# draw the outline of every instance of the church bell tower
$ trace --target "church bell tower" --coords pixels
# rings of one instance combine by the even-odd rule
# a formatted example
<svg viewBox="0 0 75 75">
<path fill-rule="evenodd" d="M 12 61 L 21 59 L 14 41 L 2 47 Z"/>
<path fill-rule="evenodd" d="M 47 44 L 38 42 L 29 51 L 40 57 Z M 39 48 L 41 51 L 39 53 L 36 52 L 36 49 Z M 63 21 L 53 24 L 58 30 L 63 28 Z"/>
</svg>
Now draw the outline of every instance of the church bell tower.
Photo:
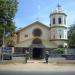
<svg viewBox="0 0 75 75">
<path fill-rule="evenodd" d="M 64 11 L 59 4 L 58 4 L 55 10 L 51 12 L 53 13 L 50 14 L 50 41 L 54 42 L 54 43 L 58 45 L 56 46 L 63 45 L 64 47 L 67 46 L 67 33 L 66 20 L 67 15 L 66 15 Z"/>
</svg>

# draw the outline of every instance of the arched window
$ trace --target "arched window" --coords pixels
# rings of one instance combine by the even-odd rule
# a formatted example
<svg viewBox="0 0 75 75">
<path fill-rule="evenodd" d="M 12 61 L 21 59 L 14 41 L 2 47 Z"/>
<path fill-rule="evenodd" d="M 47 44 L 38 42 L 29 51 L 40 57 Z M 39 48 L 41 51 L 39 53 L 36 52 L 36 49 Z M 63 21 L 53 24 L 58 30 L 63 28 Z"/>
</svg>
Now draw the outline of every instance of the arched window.
<svg viewBox="0 0 75 75">
<path fill-rule="evenodd" d="M 59 16 L 58 20 L 58 24 L 61 24 L 61 18 Z"/>
<path fill-rule="evenodd" d="M 60 34 L 60 38 L 61 40 L 61 36 Z"/>
<path fill-rule="evenodd" d="M 41 36 L 42 34 L 42 33 L 41 29 L 38 28 L 33 30 L 33 35 L 36 36 Z"/>
<path fill-rule="evenodd" d="M 42 44 L 42 41 L 38 38 L 37 38 L 33 40 L 32 43 L 33 44 Z"/>
<path fill-rule="evenodd" d="M 55 18 L 53 18 L 53 24 L 55 24 Z"/>
</svg>

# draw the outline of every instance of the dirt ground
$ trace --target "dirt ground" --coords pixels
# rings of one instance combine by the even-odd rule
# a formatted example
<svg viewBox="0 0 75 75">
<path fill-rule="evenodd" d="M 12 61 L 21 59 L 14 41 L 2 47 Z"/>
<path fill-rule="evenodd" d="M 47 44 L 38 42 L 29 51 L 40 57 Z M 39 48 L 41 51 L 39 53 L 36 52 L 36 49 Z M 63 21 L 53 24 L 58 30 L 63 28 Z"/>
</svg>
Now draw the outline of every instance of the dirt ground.
<svg viewBox="0 0 75 75">
<path fill-rule="evenodd" d="M 48 64 L 43 61 L 38 61 L 34 60 L 36 61 L 28 61 L 28 63 L 27 64 L 23 63 L 16 63 L 4 64 L 0 64 L 0 71 L 9 71 L 7 70 L 12 71 L 28 71 L 32 70 L 30 71 L 34 70 L 38 70 L 42 71 L 42 70 L 46 71 L 50 70 L 48 71 L 75 71 L 75 64 L 61 64 L 57 63 L 59 64 L 55 63 L 48 63 Z"/>
</svg>

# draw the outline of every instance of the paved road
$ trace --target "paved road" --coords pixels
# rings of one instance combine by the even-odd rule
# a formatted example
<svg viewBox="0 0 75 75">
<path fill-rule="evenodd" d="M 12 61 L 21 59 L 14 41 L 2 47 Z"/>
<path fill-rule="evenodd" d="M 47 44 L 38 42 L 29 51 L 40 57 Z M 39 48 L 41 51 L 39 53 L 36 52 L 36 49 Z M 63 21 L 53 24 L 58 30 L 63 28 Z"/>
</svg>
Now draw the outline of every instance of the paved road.
<svg viewBox="0 0 75 75">
<path fill-rule="evenodd" d="M 26 72 L 28 71 L 23 72 L 25 71 L 21 72 L 23 71 L 19 72 L 21 71 L 0 71 L 0 75 L 75 75 L 75 72 L 69 72 L 71 71 L 67 72 L 69 71 L 63 72 L 47 72 L 49 71 L 44 72 L 42 71 L 43 72 L 35 71 L 36 72 L 32 71 L 33 72 L 30 71 Z"/>
</svg>

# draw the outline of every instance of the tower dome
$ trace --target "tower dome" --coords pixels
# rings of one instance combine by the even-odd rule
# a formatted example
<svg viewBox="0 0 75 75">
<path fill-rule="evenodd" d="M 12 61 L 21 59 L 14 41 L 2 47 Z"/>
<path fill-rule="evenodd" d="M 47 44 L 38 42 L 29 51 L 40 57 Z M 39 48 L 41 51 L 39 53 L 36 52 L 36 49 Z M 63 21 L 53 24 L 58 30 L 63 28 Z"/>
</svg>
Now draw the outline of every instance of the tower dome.
<svg viewBox="0 0 75 75">
<path fill-rule="evenodd" d="M 50 16 L 54 14 L 63 14 L 67 16 L 65 12 L 61 6 L 61 5 L 58 4 L 56 8 L 57 9 L 52 10 L 51 14 L 50 15 Z"/>
<path fill-rule="evenodd" d="M 51 12 L 49 18 L 50 16 L 50 25 L 53 26 L 62 26 L 66 27 L 66 18 L 67 16 L 65 12 L 61 6 L 61 5 L 58 4 L 56 8 L 56 9 Z"/>
</svg>

